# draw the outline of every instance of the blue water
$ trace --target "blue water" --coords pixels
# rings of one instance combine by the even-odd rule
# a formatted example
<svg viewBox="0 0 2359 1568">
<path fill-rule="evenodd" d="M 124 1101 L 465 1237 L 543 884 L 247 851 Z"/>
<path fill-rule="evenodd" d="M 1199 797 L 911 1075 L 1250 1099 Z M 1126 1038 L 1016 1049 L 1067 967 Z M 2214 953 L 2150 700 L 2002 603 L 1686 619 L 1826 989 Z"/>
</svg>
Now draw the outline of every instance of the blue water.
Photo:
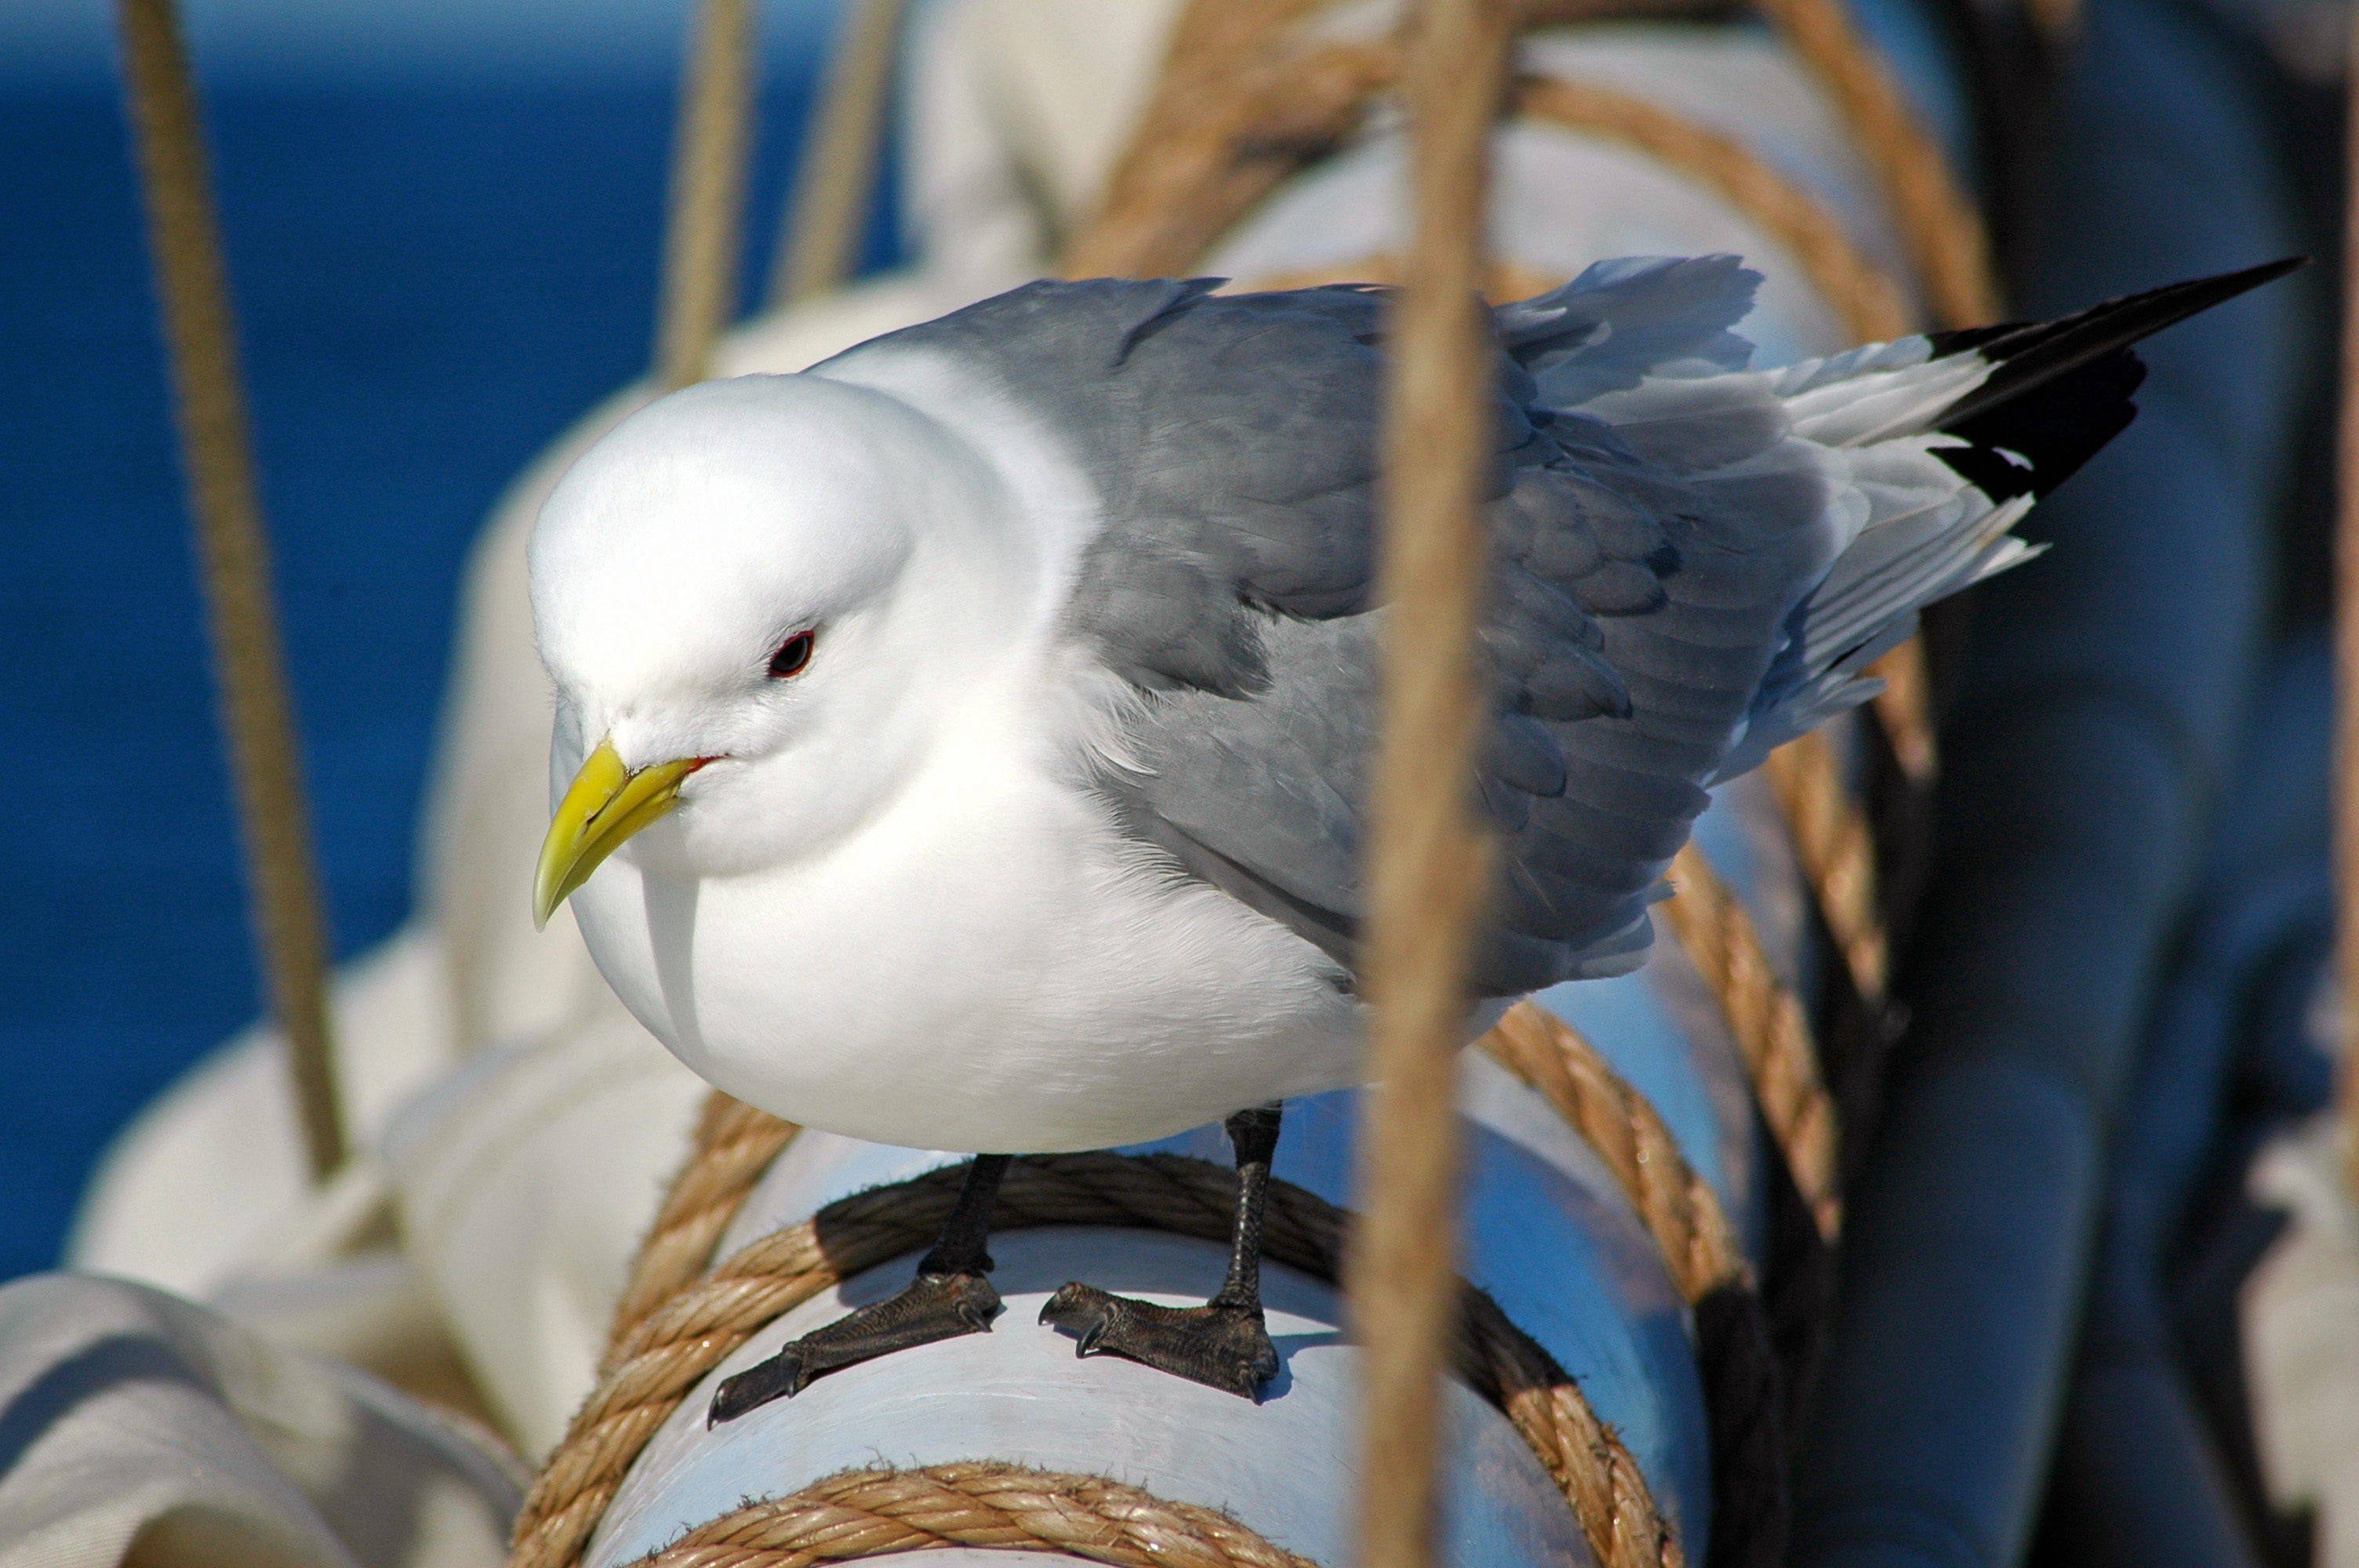
<svg viewBox="0 0 2359 1568">
<path fill-rule="evenodd" d="M 215 157 L 288 646 L 336 952 L 346 957 L 382 938 L 405 917 L 414 823 L 444 670 L 456 575 L 472 533 L 506 480 L 576 414 L 638 370 L 648 354 L 671 107 L 668 75 L 634 84 L 236 90 L 212 103 Z M 136 201 L 118 104 L 103 88 L 0 90 L 0 751 L 8 771 L 0 821 L 0 1279 L 54 1263 L 81 1184 L 109 1134 L 177 1072 L 256 1012 L 257 984 Z M 755 177 L 746 276 L 757 279 L 810 85 L 807 63 L 772 68 Z M 867 247 L 871 265 L 889 258 L 890 227 L 881 200 Z"/>
</svg>

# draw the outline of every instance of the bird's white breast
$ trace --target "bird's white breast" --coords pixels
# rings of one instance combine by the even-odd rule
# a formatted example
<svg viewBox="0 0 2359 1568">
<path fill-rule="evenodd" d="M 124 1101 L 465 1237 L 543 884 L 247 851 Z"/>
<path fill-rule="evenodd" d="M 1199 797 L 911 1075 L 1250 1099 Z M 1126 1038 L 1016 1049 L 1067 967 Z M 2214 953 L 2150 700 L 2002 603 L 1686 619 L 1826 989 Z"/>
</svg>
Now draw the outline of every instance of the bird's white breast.
<svg viewBox="0 0 2359 1568">
<path fill-rule="evenodd" d="M 1212 889 L 1185 882 L 1118 834 L 1097 801 L 1002 746 L 952 747 L 888 810 L 831 854 L 747 875 L 692 879 L 645 874 L 628 846 L 571 901 L 593 956 L 627 1006 L 690 1067 L 725 1091 L 788 1119 L 882 1142 L 962 1150 L 1027 1152 L 1107 1146 L 1179 1132 L 1248 1105 L 1346 1084 L 1357 1076 L 1359 1009 L 1332 985 L 1325 960 L 1303 941 Z"/>
</svg>

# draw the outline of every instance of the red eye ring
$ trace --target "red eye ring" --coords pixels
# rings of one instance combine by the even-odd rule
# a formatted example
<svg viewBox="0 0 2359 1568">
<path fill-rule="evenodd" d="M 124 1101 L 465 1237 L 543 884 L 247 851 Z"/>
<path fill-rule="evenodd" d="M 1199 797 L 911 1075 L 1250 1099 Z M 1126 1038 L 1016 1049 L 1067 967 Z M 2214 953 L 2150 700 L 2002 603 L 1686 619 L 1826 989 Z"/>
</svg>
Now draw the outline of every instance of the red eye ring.
<svg viewBox="0 0 2359 1568">
<path fill-rule="evenodd" d="M 815 643 L 815 631 L 806 630 L 789 636 L 772 655 L 767 665 L 767 675 L 772 678 L 788 678 L 801 673 L 809 665 Z"/>
</svg>

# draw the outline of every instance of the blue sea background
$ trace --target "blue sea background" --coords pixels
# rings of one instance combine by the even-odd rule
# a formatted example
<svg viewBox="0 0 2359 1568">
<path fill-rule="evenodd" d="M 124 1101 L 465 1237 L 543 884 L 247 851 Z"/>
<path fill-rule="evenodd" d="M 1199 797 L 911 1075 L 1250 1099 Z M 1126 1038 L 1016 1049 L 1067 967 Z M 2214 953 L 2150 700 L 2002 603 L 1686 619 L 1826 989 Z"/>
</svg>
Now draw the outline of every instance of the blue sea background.
<svg viewBox="0 0 2359 1568">
<path fill-rule="evenodd" d="M 680 0 L 226 0 L 190 6 L 286 637 L 336 954 L 348 958 L 386 936 L 408 914 L 414 827 L 446 665 L 456 579 L 468 544 L 505 482 L 552 437 L 647 361 L 677 76 L 688 11 Z M 173 1076 L 255 1015 L 258 986 L 144 246 L 103 0 L 14 0 L 0 8 L 0 733 L 9 773 L 0 826 L 0 1279 L 55 1265 L 81 1186 L 111 1134 Z M 766 272 L 799 135 L 837 9 L 834 0 L 767 5 L 763 90 L 746 230 L 747 304 Z M 889 265 L 896 253 L 889 175 L 873 209 L 864 265 Z"/>
</svg>

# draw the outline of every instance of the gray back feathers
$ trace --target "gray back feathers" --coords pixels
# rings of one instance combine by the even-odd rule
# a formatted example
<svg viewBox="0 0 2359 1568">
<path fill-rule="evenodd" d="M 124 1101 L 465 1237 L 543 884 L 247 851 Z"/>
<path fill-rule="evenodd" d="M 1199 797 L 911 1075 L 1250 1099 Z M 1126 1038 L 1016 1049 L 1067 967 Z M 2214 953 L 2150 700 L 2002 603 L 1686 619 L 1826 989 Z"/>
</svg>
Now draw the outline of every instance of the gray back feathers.
<svg viewBox="0 0 2359 1568">
<path fill-rule="evenodd" d="M 1482 636 L 1495 690 L 1495 726 L 1472 786 L 1503 840 L 1502 890 L 1477 962 L 1480 992 L 1504 996 L 1636 966 L 1650 940 L 1646 907 L 1740 738 L 1771 732 L 1786 708 L 1865 695 L 1797 651 L 1809 619 L 1799 607 L 1875 511 L 1831 448 L 1799 437 L 1773 377 L 1740 373 L 1750 347 L 1733 333 L 1758 280 L 1730 257 L 1605 263 L 1554 293 L 1496 312 L 1495 461 L 1487 492 L 1495 578 Z M 1106 768 L 1102 786 L 1132 832 L 1353 967 L 1367 777 L 1376 730 L 1375 652 L 1384 612 L 1374 603 L 1384 300 L 1355 287 L 1221 297 L 1209 282 L 1036 284 L 881 342 L 956 353 L 1063 434 L 1103 500 L 1103 529 L 1085 557 L 1068 612 L 1070 631 L 1147 695 L 1134 749 L 1144 772 Z"/>
</svg>

